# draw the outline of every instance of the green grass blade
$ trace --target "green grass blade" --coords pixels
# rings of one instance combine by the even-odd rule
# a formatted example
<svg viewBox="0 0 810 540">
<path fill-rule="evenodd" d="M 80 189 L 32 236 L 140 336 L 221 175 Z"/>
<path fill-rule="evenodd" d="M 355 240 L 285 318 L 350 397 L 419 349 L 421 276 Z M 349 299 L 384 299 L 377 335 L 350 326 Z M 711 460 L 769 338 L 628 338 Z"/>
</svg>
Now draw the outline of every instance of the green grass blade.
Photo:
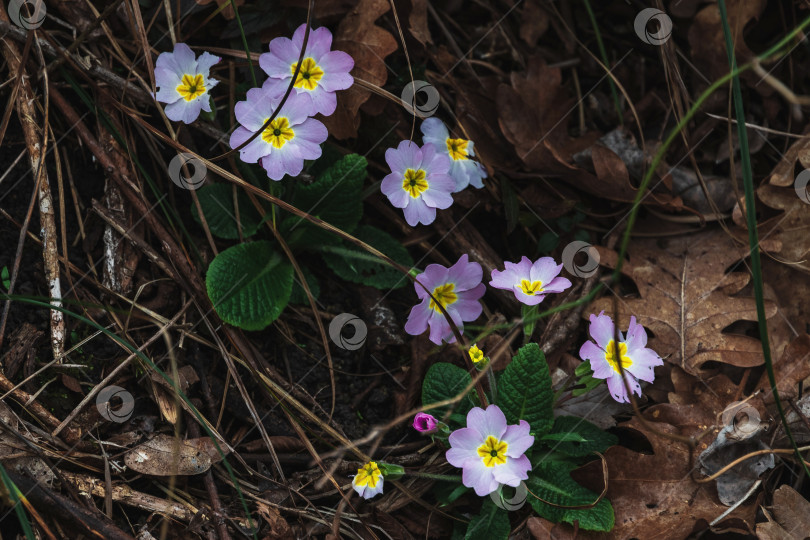
<svg viewBox="0 0 810 540">
<path fill-rule="evenodd" d="M 779 415 L 787 435 L 799 461 L 802 465 L 806 475 L 810 478 L 810 472 L 799 450 L 787 421 L 778 392 L 770 349 L 764 302 L 763 280 L 758 236 L 752 171 L 739 76 L 735 75 L 732 79 L 732 92 L 738 131 L 745 198 L 746 221 L 748 232 L 752 273 L 759 331 L 767 374 Z M 736 58 L 724 0 L 718 0 L 729 63 L 733 72 L 736 67 Z"/>
<path fill-rule="evenodd" d="M 7 490 L 14 505 L 14 509 L 20 524 L 28 540 L 36 540 L 36 536 L 33 531 L 30 522 L 21 502 L 24 496 L 10 478 L 7 474 L 5 469 L 0 462 L 0 479 Z"/>
<path fill-rule="evenodd" d="M 248 64 L 249 69 L 254 87 L 259 87 L 255 74 L 250 51 L 245 33 L 243 27 L 240 15 L 239 14 L 235 0 L 230 0 L 230 4 L 232 7 L 235 15 L 235 19 L 239 29 Z"/>
<path fill-rule="evenodd" d="M 595 36 L 602 61 L 606 68 L 610 70 L 610 65 L 596 18 L 590 4 L 590 0 L 583 0 L 584 4 L 589 16 L 592 26 L 594 30 Z M 610 88 L 619 123 L 623 125 L 623 117 L 617 90 L 614 82 L 612 78 L 608 76 L 608 81 Z"/>
</svg>

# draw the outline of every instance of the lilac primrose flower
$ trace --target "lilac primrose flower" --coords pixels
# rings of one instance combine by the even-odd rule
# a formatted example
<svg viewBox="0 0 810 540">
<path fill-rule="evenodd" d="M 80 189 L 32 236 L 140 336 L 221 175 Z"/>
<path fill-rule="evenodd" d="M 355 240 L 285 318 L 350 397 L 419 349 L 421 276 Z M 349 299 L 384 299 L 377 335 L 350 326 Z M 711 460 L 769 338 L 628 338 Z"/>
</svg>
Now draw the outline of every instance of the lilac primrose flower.
<svg viewBox="0 0 810 540">
<path fill-rule="evenodd" d="M 426 145 L 420 149 L 418 145 L 410 141 L 401 141 L 396 149 L 390 148 L 385 152 L 385 158 L 392 172 L 385 177 L 381 184 L 381 192 L 387 196 L 394 207 L 403 208 L 406 221 L 411 227 L 421 223 L 428 225 L 435 220 L 437 208 L 445 209 L 452 205 L 453 200 L 450 194 L 454 187 L 454 181 L 448 174 L 450 163 L 448 157 L 437 154 L 433 145 Z"/>
<path fill-rule="evenodd" d="M 321 156 L 320 144 L 324 142 L 328 136 L 327 128 L 319 121 L 309 117 L 314 112 L 308 97 L 291 94 L 280 112 L 260 135 L 240 150 L 240 158 L 247 163 L 260 163 L 272 180 L 281 180 L 285 174 L 296 176 L 302 171 L 304 160 L 312 160 Z M 236 148 L 247 140 L 264 125 L 281 101 L 282 95 L 274 96 L 264 88 L 254 88 L 247 91 L 246 101 L 240 101 L 235 106 L 235 117 L 242 125 L 233 132 L 230 139 L 230 147 Z"/>
<path fill-rule="evenodd" d="M 197 59 L 190 48 L 184 43 L 176 43 L 173 52 L 163 52 L 158 56 L 155 67 L 155 81 L 158 88 L 155 99 L 160 102 L 166 103 L 165 114 L 171 121 L 181 121 L 188 124 L 196 120 L 202 110 L 211 112 L 209 97 L 209 91 L 219 82 L 209 77 L 210 67 L 220 61 L 220 57 L 215 56 L 205 52 Z"/>
<path fill-rule="evenodd" d="M 483 296 L 486 287 L 482 282 L 483 271 L 480 264 L 468 261 L 468 256 L 464 253 L 454 265 L 449 268 L 436 264 L 428 265 L 424 272 L 415 279 L 424 286 L 447 312 L 459 330 L 463 334 L 463 321 L 472 321 L 479 317 L 482 311 L 482 306 L 478 300 Z M 439 346 L 443 340 L 449 343 L 456 341 L 450 325 L 435 302 L 421 286 L 415 283 L 416 294 L 423 301 L 412 308 L 404 328 L 409 335 L 421 335 L 429 326 L 430 330 L 429 339 Z"/>
<path fill-rule="evenodd" d="M 479 188 L 483 187 L 482 179 L 487 177 L 486 171 L 482 165 L 471 158 L 475 156 L 473 148 L 473 141 L 459 138 L 455 139 L 451 137 L 445 124 L 439 119 L 434 116 L 423 121 L 420 128 L 423 134 L 423 144 L 433 144 L 439 153 L 447 156 L 451 159 L 450 176 L 455 180 L 455 187 L 453 192 L 458 192 L 464 189 L 469 185 Z"/>
<path fill-rule="evenodd" d="M 326 27 L 311 30 L 308 40 L 306 52 L 294 86 L 294 93 L 306 96 L 313 103 L 315 112 L 328 116 L 335 112 L 337 102 L 335 91 L 349 88 L 353 83 L 353 78 L 349 73 L 354 66 L 354 61 L 347 53 L 340 51 L 330 51 L 332 40 L 332 34 Z M 306 22 L 296 30 L 292 39 L 281 37 L 272 40 L 269 45 L 270 52 L 262 54 L 259 59 L 260 66 L 270 78 L 265 81 L 264 86 L 274 93 L 284 93 L 296 68 L 299 58 L 306 28 Z"/>
<path fill-rule="evenodd" d="M 365 499 L 369 499 L 383 492 L 384 477 L 376 462 L 370 461 L 358 470 L 352 481 L 352 486 L 359 495 Z"/>
<path fill-rule="evenodd" d="M 428 433 L 432 432 L 436 430 L 438 426 L 438 422 L 436 418 L 429 414 L 420 412 L 416 414 L 413 423 L 413 428 L 422 433 Z"/>
<path fill-rule="evenodd" d="M 654 380 L 654 367 L 663 365 L 663 361 L 654 350 L 646 348 L 647 336 L 643 327 L 636 323 L 635 317 L 631 316 L 626 338 L 618 332 L 618 351 L 614 338 L 614 324 L 611 318 L 602 312 L 598 315 L 590 314 L 589 334 L 594 341 L 588 341 L 582 345 L 578 355 L 584 360 L 589 360 L 595 378 L 607 380 L 608 388 L 613 398 L 618 402 L 629 402 L 627 391 L 620 376 L 619 365 L 620 360 L 629 387 L 636 395 L 641 396 L 641 390 L 638 379 L 650 382 Z"/>
<path fill-rule="evenodd" d="M 530 259 L 524 256 L 519 263 L 505 262 L 505 271 L 492 270 L 492 279 L 489 284 L 495 288 L 513 291 L 517 300 L 526 305 L 532 306 L 542 302 L 546 294 L 562 292 L 573 284 L 567 279 L 559 276 L 563 264 L 556 265 L 552 257 L 543 257 L 532 263 Z"/>
<path fill-rule="evenodd" d="M 507 425 L 505 416 L 497 405 L 489 405 L 485 410 L 478 407 L 471 408 L 467 416 L 467 427 L 459 429 L 450 434 L 448 441 L 452 447 L 446 452 L 446 459 L 451 465 L 463 469 L 462 481 L 465 486 L 474 488 L 477 495 L 484 496 L 496 491 L 501 483 L 514 487 L 519 486 L 521 481 L 527 479 L 531 464 L 525 453 L 534 443 L 534 436 L 530 435 L 530 424 L 524 420 L 520 420 L 518 425 Z"/>
</svg>

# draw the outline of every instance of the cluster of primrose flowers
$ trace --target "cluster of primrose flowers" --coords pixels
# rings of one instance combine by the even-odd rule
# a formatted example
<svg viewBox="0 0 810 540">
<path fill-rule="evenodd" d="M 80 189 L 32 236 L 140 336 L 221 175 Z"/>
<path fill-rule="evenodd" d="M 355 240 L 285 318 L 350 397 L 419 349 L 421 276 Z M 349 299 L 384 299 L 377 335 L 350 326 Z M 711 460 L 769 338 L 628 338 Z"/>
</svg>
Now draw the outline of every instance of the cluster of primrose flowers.
<svg viewBox="0 0 810 540">
<path fill-rule="evenodd" d="M 462 469 L 462 483 L 481 496 L 489 495 L 504 485 L 516 487 L 527 478 L 532 466 L 525 453 L 535 443 L 529 424 L 523 420 L 508 426 L 504 414 L 497 405 L 492 404 L 485 409 L 474 407 L 467 413 L 466 426 L 451 432 L 447 425 L 427 413 L 418 413 L 413 422 L 413 428 L 447 443 L 446 460 L 453 466 Z M 416 292 L 423 301 L 413 308 L 404 329 L 416 336 L 430 327 L 430 340 L 437 344 L 456 341 L 450 325 L 435 302 L 439 302 L 462 333 L 464 321 L 473 321 L 483 312 L 479 300 L 485 292 L 481 264 L 468 262 L 465 254 L 450 269 L 434 263 L 417 277 Z M 611 318 L 603 313 L 590 315 L 589 334 L 591 338 L 580 347 L 580 358 L 590 363 L 594 378 L 605 380 L 611 396 L 618 402 L 629 402 L 628 390 L 641 397 L 639 380 L 654 382 L 654 366 L 663 365 L 663 361 L 656 352 L 647 347 L 647 333 L 632 316 L 626 336 L 617 331 Z M 518 300 L 525 305 L 532 306 L 539 304 L 547 294 L 562 292 L 573 284 L 559 275 L 563 265 L 556 265 L 552 258 L 545 257 L 533 262 L 524 256 L 519 263 L 506 262 L 504 271 L 493 270 L 490 284 L 493 288 L 512 290 Z M 352 486 L 365 499 L 382 492 L 387 463 L 370 462 L 359 469 Z M 477 345 L 472 345 L 467 353 L 477 368 L 486 369 L 488 359 Z M 436 301 L 432 300 L 425 290 L 430 290 Z"/>
<path fill-rule="evenodd" d="M 296 176 L 303 170 L 304 160 L 314 160 L 321 156 L 321 144 L 329 137 L 325 125 L 313 117 L 317 114 L 328 116 L 335 112 L 337 104 L 336 92 L 351 87 L 354 78 L 349 74 L 354 65 L 353 59 L 343 51 L 331 51 L 332 33 L 326 28 L 313 29 L 309 35 L 306 52 L 299 68 L 298 64 L 306 29 L 305 23 L 295 31 L 292 38 L 281 37 L 270 41 L 269 52 L 260 55 L 259 64 L 268 77 L 261 87 L 248 90 L 245 101 L 238 102 L 233 109 L 240 126 L 232 132 L 229 143 L 232 148 L 239 148 L 240 158 L 247 163 L 260 163 L 270 179 L 280 181 L 285 175 Z M 157 100 L 166 104 L 165 113 L 170 120 L 192 123 L 202 110 L 211 112 L 209 91 L 219 82 L 209 77 L 209 69 L 221 59 L 204 51 L 198 59 L 187 45 L 178 42 L 172 53 L 162 53 L 156 61 L 155 78 L 159 91 L 154 95 Z M 279 107 L 296 70 L 298 74 L 293 84 L 293 90 L 278 112 Z M 264 127 L 275 112 L 275 117 Z"/>
<path fill-rule="evenodd" d="M 273 181 L 302 173 L 304 160 L 317 159 L 329 132 L 314 115 L 331 115 L 337 107 L 336 92 L 351 87 L 353 59 L 344 52 L 331 50 L 332 34 L 324 27 L 311 31 L 302 63 L 298 66 L 307 25 L 301 25 L 290 39 L 282 37 L 270 41 L 269 52 L 260 55 L 259 64 L 268 77 L 260 88 L 252 88 L 233 110 L 240 125 L 231 135 L 230 146 L 239 150 L 242 161 L 260 164 Z M 385 158 L 392 172 L 382 180 L 381 190 L 395 207 L 403 209 L 408 225 L 430 224 L 436 219 L 436 210 L 451 207 L 453 194 L 471 185 L 480 189 L 487 174 L 481 164 L 474 160 L 473 141 L 452 137 L 442 120 L 430 117 L 422 122 L 423 147 L 407 140 L 386 151 Z M 450 433 L 448 426 L 427 413 L 418 413 L 412 426 L 421 433 L 437 434 L 450 445 L 445 457 L 451 465 L 463 469 L 462 483 L 484 497 L 504 485 L 517 487 L 532 467 L 525 453 L 535 441 L 526 420 L 510 426 L 498 405 L 489 405 L 486 409 L 475 407 L 467 413 L 467 426 Z M 466 253 L 450 268 L 431 263 L 416 279 L 415 290 L 421 302 L 412 308 L 404 329 L 413 336 L 430 330 L 429 339 L 436 344 L 457 340 L 442 308 L 462 334 L 464 322 L 475 321 L 482 313 L 480 299 L 486 291 L 481 264 L 469 261 Z M 612 319 L 603 313 L 590 315 L 589 340 L 580 347 L 580 358 L 590 363 L 594 378 L 604 379 L 614 400 L 629 403 L 627 389 L 641 396 L 639 380 L 654 382 L 654 367 L 664 364 L 656 352 L 646 347 L 647 334 L 632 316 L 627 334 L 616 333 Z M 210 90 L 218 83 L 208 72 L 221 58 L 205 52 L 197 58 L 188 46 L 179 42 L 172 53 L 161 53 L 155 65 L 156 99 L 166 104 L 165 114 L 171 121 L 195 122 L 201 111 L 211 112 Z M 573 284 L 559 274 L 563 267 L 547 256 L 533 262 L 525 256 L 517 263 L 505 262 L 503 271 L 492 270 L 490 287 L 512 291 L 518 301 L 527 306 L 536 306 L 549 294 L 563 292 Z M 396 479 L 405 472 L 400 466 L 371 461 L 359 469 L 351 484 L 364 499 L 382 493 L 385 476 Z M 474 344 L 469 351 L 471 360 L 479 366 L 488 363 L 484 353 Z M 276 112 L 297 69 L 293 92 Z M 263 128 L 275 112 L 275 118 Z"/>
</svg>

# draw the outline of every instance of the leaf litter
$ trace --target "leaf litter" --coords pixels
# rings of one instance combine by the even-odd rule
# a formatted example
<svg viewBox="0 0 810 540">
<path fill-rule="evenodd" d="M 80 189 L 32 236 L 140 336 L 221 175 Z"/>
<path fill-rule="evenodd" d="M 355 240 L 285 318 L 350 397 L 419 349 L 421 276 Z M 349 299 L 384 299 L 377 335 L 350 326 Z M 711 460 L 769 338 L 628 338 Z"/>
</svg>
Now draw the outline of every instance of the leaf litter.
<svg viewBox="0 0 810 540">
<path fill-rule="evenodd" d="M 451 263 L 466 253 L 489 271 L 524 254 L 560 257 L 567 243 L 588 240 L 602 265 L 592 279 L 610 286 L 573 314 L 573 324 L 538 322 L 540 335 L 555 340 L 547 357 L 558 384 L 567 381 L 590 314 L 606 311 L 625 332 L 633 315 L 648 332 L 648 345 L 666 361 L 635 404 L 617 404 L 604 387 L 562 400 L 554 415 L 585 417 L 620 441 L 605 451 L 608 497 L 616 514 L 614 530 L 602 536 L 518 510 L 509 514 L 509 533 L 539 538 L 804 538 L 810 530 L 808 492 L 778 417 L 763 363 L 739 179 L 738 146 L 726 90 L 715 93 L 675 139 L 644 193 L 637 190 L 664 138 L 706 87 L 729 70 L 717 2 L 673 2 L 660 6 L 675 22 L 673 36 L 656 46 L 633 32 L 634 6 L 588 4 L 597 12 L 594 27 L 582 5 L 526 0 L 510 15 L 496 2 L 316 1 L 313 24 L 334 31 L 333 48 L 352 55 L 356 85 L 338 94 L 336 114 L 321 119 L 333 137 L 330 152 L 369 156 L 360 231 L 380 231 L 418 265 Z M 50 96 L 49 129 L 70 141 L 46 161 L 51 182 L 59 186 L 62 237 L 43 238 L 62 252 L 63 276 L 83 314 L 145 350 L 192 400 L 188 402 L 143 358 L 119 371 L 121 349 L 91 337 L 91 326 L 73 325 L 66 365 L 53 367 L 41 339 L 50 323 L 16 301 L 0 332 L 5 400 L 0 406 L 0 462 L 10 475 L 31 477 L 53 492 L 76 486 L 114 518 L 101 521 L 112 533 L 162 527 L 153 516 L 172 516 L 169 537 L 229 537 L 257 524 L 265 537 L 448 537 L 459 518 L 478 511 L 465 496 L 439 503 L 440 484 L 404 480 L 376 504 L 347 497 L 358 463 L 346 450 L 354 447 L 424 472 L 445 473 L 436 447 L 403 426 L 379 429 L 413 408 L 429 366 L 458 359 L 421 338 L 407 339 L 400 330 L 412 301 L 405 290 L 370 292 L 368 276 L 395 271 L 382 266 L 337 277 L 310 260 L 313 252 L 295 253 L 320 287 L 316 305 L 323 314 L 386 312 L 368 321 L 368 344 L 358 354 L 340 346 L 333 352 L 340 399 L 334 414 L 328 412 L 329 374 L 318 360 L 323 349 L 309 304 L 297 302 L 267 329 L 248 333 L 203 321 L 213 313 L 203 288 L 207 264 L 230 245 L 205 234 L 192 193 L 171 192 L 164 227 L 143 209 L 157 204 L 152 180 L 166 183 L 161 146 L 171 140 L 200 153 L 228 129 L 225 111 L 245 92 L 238 81 L 249 79 L 244 45 L 255 54 L 302 22 L 308 2 L 287 2 L 271 18 L 257 2 L 197 0 L 182 18 L 169 3 L 143 2 L 98 14 L 80 2 L 56 2 L 61 28 L 46 23 L 50 38 L 26 49 L 26 34 L 3 17 L 4 39 L 26 54 L 21 73 L 33 85 L 52 40 L 77 55 L 56 71 L 36 91 Z M 792 72 L 808 61 L 800 46 L 786 58 L 743 73 L 756 186 L 759 237 L 764 255 L 765 309 L 776 381 L 798 444 L 810 443 L 810 402 L 804 393 L 810 373 L 809 303 L 810 201 L 800 182 L 810 163 L 806 122 L 806 82 Z M 394 138 L 410 138 L 411 121 L 399 98 L 412 73 L 436 88 L 442 116 L 454 136 L 475 140 L 475 151 L 488 173 L 485 189 L 456 195 L 456 203 L 433 226 L 411 228 L 371 189 L 385 174 L 384 150 Z M 157 31 L 227 52 L 214 72 L 227 93 L 212 95 L 216 113 L 161 140 L 147 133 L 136 80 L 151 81 L 152 54 L 167 49 Z M 726 0 L 737 63 L 747 63 L 800 22 L 798 15 L 769 1 Z M 523 315 L 502 296 L 491 295 L 478 322 L 493 333 L 482 340 L 499 370 L 506 368 L 521 340 L 504 328 Z M 0 263 L 21 294 L 34 295 L 46 282 L 32 234 L 22 251 L 2 250 Z M 135 393 L 135 416 L 113 422 L 84 399 L 102 379 Z M 0 244 L 14 247 L 21 241 L 30 194 L 9 186 Z M 225 219 L 232 242 L 275 220 L 264 200 L 241 217 Z M 641 207 L 618 282 L 607 277 L 619 262 L 618 240 L 637 196 Z M 91 92 L 99 110 L 117 122 L 67 122 L 83 100 L 80 91 Z M 570 473 L 595 494 L 602 489 L 602 471 L 596 458 Z M 0 131 L 4 145 L 25 152 L 20 122 L 11 110 Z M 222 448 L 234 444 L 227 469 L 209 437 L 199 433 L 198 411 Z M 126 230 L 126 238 L 87 211 L 95 202 Z M 578 283 L 566 298 L 547 300 L 548 308 L 581 298 L 586 288 Z M 253 205 L 251 191 L 238 189 L 223 198 Z M 100 168 L 93 163 L 106 152 L 122 167 Z M 239 162 L 226 172 L 248 178 L 257 173 Z M 112 508 L 113 500 L 133 512 L 133 526 Z M 149 126 L 163 130 L 157 109 L 147 110 Z M 72 412 L 70 427 L 52 437 L 49 432 Z M 2 92 L 16 91 L 16 73 L 8 73 Z M 90 519 L 76 509 L 66 530 Z M 254 514 L 244 518 L 240 499 L 246 493 Z M 568 260 L 565 276 L 588 279 Z M 107 261 L 102 274 L 94 274 L 87 262 Z M 186 238 L 174 227 L 181 222 L 194 231 Z M 3 165 L 11 172 L 16 162 L 4 154 Z M 116 76 L 123 61 L 131 80 Z M 220 196 L 237 185 L 216 184 Z M 47 499 L 32 490 L 35 507 Z M 211 201 L 201 192 L 203 214 Z"/>
</svg>

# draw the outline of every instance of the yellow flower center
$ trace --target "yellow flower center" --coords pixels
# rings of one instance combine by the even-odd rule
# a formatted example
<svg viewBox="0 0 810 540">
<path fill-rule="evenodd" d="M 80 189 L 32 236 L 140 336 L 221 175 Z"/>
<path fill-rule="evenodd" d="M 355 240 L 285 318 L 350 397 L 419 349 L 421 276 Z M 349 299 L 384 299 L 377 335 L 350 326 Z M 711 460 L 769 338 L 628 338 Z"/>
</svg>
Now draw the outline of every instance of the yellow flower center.
<svg viewBox="0 0 810 540">
<path fill-rule="evenodd" d="M 310 57 L 303 60 L 299 73 L 294 86 L 298 88 L 303 88 L 309 91 L 314 90 L 317 86 L 319 80 L 323 77 L 324 73 L 322 69 L 317 65 L 313 58 Z M 291 65 L 291 73 L 294 74 L 297 66 L 297 62 Z"/>
<path fill-rule="evenodd" d="M 505 463 L 507 458 L 506 453 L 509 445 L 504 441 L 501 441 L 490 435 L 482 445 L 478 447 L 477 452 L 486 467 L 492 467 L 496 465 L 500 465 Z"/>
<path fill-rule="evenodd" d="M 524 279 L 521 280 L 520 289 L 526 294 L 532 296 L 539 293 L 543 293 L 542 282 L 540 281 L 531 281 Z"/>
<path fill-rule="evenodd" d="M 294 130 L 290 127 L 288 119 L 285 117 L 276 117 L 263 132 L 261 136 L 266 143 L 270 144 L 276 148 L 282 148 L 286 143 L 294 138 Z M 265 123 L 268 121 L 265 118 Z"/>
<path fill-rule="evenodd" d="M 446 141 L 447 148 L 450 156 L 453 160 L 459 160 L 468 159 L 467 148 L 469 141 L 464 139 L 457 139 L 447 138 Z"/>
<path fill-rule="evenodd" d="M 420 169 L 415 171 L 409 168 L 404 173 L 402 188 L 414 199 L 418 198 L 422 193 L 428 189 L 429 185 L 426 179 L 426 174 L 424 170 Z"/>
<path fill-rule="evenodd" d="M 473 345 L 469 350 L 469 355 L 473 363 L 479 363 L 485 359 L 483 352 L 476 346 L 478 345 Z"/>
<path fill-rule="evenodd" d="M 184 74 L 181 80 L 181 84 L 175 88 L 183 99 L 190 102 L 206 92 L 204 81 L 202 74 L 191 75 L 189 74 Z"/>
<path fill-rule="evenodd" d="M 614 340 L 611 340 L 608 345 L 606 353 L 606 360 L 616 373 L 620 373 L 619 367 L 616 358 L 616 345 Z M 627 349 L 626 343 L 618 343 L 618 354 L 620 358 L 622 369 L 626 370 L 633 364 L 632 360 L 626 355 Z"/>
<path fill-rule="evenodd" d="M 439 313 L 440 310 L 436 303 L 437 300 L 441 306 L 446 309 L 450 305 L 457 301 L 458 297 L 454 290 L 454 283 L 448 283 L 437 287 L 431 293 L 436 300 L 435 302 L 432 298 L 428 306 Z"/>
<path fill-rule="evenodd" d="M 355 484 L 362 487 L 367 486 L 374 489 L 382 476 L 380 469 L 374 461 L 368 463 L 358 470 L 357 474 L 354 479 Z"/>
</svg>

